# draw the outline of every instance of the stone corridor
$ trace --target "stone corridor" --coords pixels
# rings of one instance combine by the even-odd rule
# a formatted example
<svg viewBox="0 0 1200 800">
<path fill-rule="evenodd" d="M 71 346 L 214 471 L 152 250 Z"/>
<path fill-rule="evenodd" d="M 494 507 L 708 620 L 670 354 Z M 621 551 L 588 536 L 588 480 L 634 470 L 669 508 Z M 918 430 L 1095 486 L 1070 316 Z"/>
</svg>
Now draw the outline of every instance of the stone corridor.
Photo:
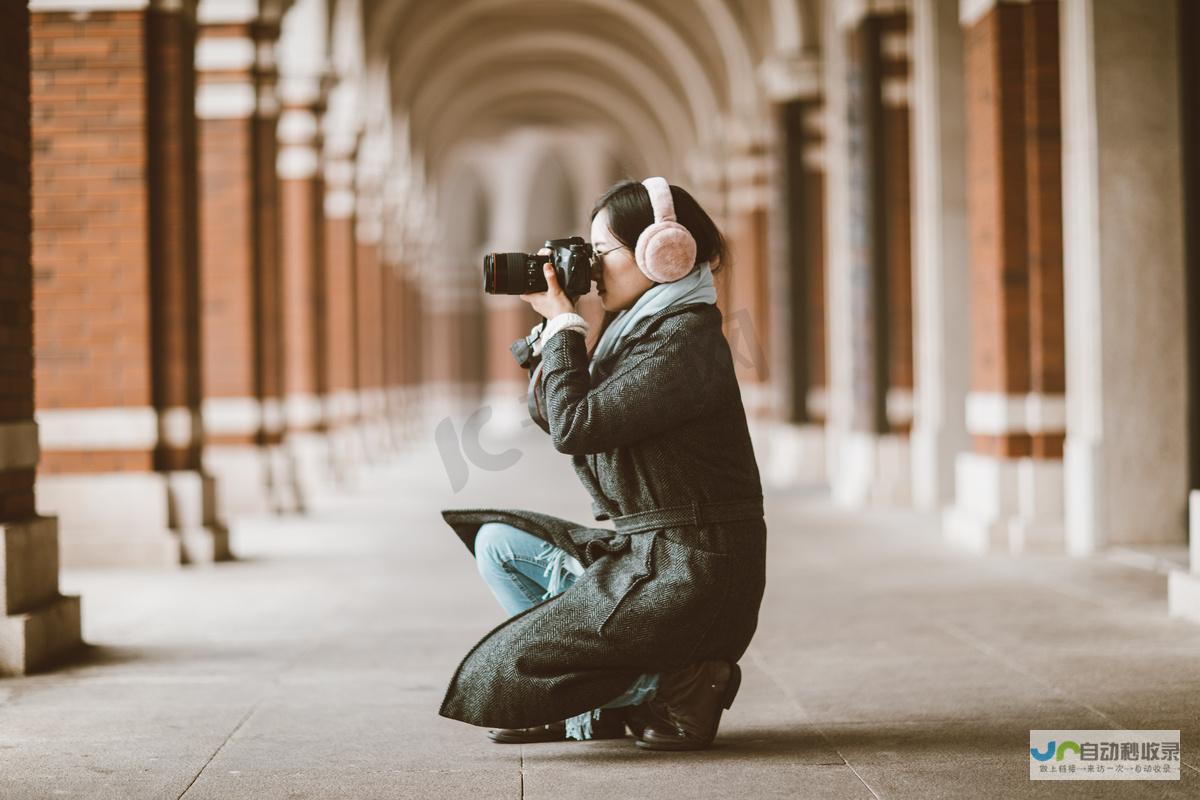
<svg viewBox="0 0 1200 800">
<path fill-rule="evenodd" d="M 504 746 L 490 743 L 483 731 L 436 716 L 437 705 L 459 657 L 502 617 L 466 553 L 437 513 L 441 507 L 529 506 L 588 522 L 588 498 L 542 432 L 528 427 L 509 443 L 487 443 L 492 452 L 513 446 L 521 455 L 509 470 L 473 472 L 455 494 L 431 436 L 412 443 L 401 460 L 375 466 L 345 492 L 321 497 L 308 518 L 241 518 L 231 528 L 237 562 L 180 571 L 64 569 L 63 590 L 85 595 L 85 657 L 57 671 L 0 683 L 0 797 L 10 800 L 59 797 L 131 800 L 169 798 L 569 798 L 650 797 L 727 798 L 1196 797 L 1200 783 L 1194 745 L 1200 735 L 1200 627 L 1165 617 L 1165 576 L 1103 559 L 1074 560 L 1061 556 L 975 557 L 942 547 L 934 519 L 910 513 L 836 509 L 819 490 L 767 491 L 770 569 L 760 628 L 743 662 L 744 686 L 711 751 L 672 755 L 637 751 L 632 741 Z M 1025 752 L 1030 728 L 1180 728 L 1185 762 L 1181 782 L 1030 783 Z"/>
</svg>

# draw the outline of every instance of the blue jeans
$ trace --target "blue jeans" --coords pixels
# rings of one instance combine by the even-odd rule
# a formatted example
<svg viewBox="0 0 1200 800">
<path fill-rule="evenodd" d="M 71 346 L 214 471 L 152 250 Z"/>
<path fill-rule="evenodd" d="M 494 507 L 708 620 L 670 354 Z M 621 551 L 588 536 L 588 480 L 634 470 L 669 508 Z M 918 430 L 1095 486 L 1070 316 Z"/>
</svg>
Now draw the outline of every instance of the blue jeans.
<svg viewBox="0 0 1200 800">
<path fill-rule="evenodd" d="M 489 522 L 479 528 L 475 542 L 476 564 L 482 577 L 506 612 L 511 616 L 566 590 L 585 571 L 580 562 L 564 550 L 525 531 L 505 523 Z M 659 681 L 659 673 L 642 675 L 621 695 L 600 708 L 614 708 L 637 705 L 653 697 Z M 597 710 L 583 713 L 567 721 L 567 735 L 576 739 L 591 738 L 591 720 L 599 716 Z"/>
</svg>

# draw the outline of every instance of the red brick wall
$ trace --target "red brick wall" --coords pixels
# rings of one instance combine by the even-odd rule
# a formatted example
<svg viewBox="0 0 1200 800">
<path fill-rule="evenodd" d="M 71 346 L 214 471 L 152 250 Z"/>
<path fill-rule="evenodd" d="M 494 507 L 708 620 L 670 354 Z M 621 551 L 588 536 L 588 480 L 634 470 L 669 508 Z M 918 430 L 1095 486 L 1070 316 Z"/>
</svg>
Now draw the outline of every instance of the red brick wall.
<svg viewBox="0 0 1200 800">
<path fill-rule="evenodd" d="M 39 409 L 146 406 L 153 403 L 150 342 L 149 198 L 147 148 L 146 15 L 140 12 L 98 12 L 77 20 L 67 13 L 34 13 L 32 25 L 33 178 L 34 222 L 36 401 Z M 44 453 L 41 468 L 49 473 L 72 467 L 67 454 Z"/>
<path fill-rule="evenodd" d="M 152 403 L 149 348 L 149 268 L 146 109 L 145 16 L 138 12 L 95 13 L 78 22 L 62 12 L 33 14 L 33 163 L 35 299 L 38 408 L 146 406 Z"/>
<path fill-rule="evenodd" d="M 726 335 L 735 346 L 735 369 L 739 380 L 756 383 L 768 381 L 770 358 L 768 336 L 770 322 L 769 315 L 767 276 L 768 229 L 765 209 L 755 209 L 742 212 L 735 217 L 731 239 L 731 249 L 734 265 L 729 271 L 729 304 L 725 313 Z"/>
<path fill-rule="evenodd" d="M 382 322 L 382 312 L 384 300 L 377 245 L 358 242 L 356 246 L 356 279 L 357 309 L 355 318 L 357 347 L 356 351 L 358 387 L 363 390 L 375 390 L 383 387 Z"/>
<path fill-rule="evenodd" d="M 1061 134 L 1058 9 L 1057 0 L 1038 0 L 1026 7 L 1024 31 L 1026 81 L 1026 160 L 1028 171 L 1028 207 L 1031 389 L 1037 393 L 1065 394 L 1065 349 L 1063 276 Z M 1061 458 L 1065 433 L 1032 436 L 1032 451 L 1035 456 Z"/>
<path fill-rule="evenodd" d="M 322 249 L 318 208 L 321 196 L 319 183 L 314 179 L 286 179 L 281 181 L 280 208 L 282 231 L 281 259 L 284 374 L 285 395 L 322 393 L 318 321 L 322 315 L 323 278 L 319 260 Z"/>
<path fill-rule="evenodd" d="M 410 277 L 400 277 L 402 302 L 400 307 L 401 321 L 399 327 L 403 337 L 404 348 L 402 352 L 403 363 L 401 373 L 404 384 L 412 386 L 427 380 L 428 376 L 422 356 L 432 334 L 427 329 L 428 322 L 425 310 L 422 306 L 422 296 L 414 279 Z"/>
<path fill-rule="evenodd" d="M 353 389 L 356 383 L 355 373 L 356 365 L 354 352 L 356 336 L 354 331 L 356 310 L 355 271 L 355 222 L 352 218 L 328 218 L 325 222 L 325 272 L 324 335 L 327 354 L 325 361 L 325 385 L 333 392 Z"/>
<path fill-rule="evenodd" d="M 200 258 L 202 277 L 203 393 L 206 398 L 255 398 L 260 396 L 260 315 L 262 308 L 260 254 L 271 245 L 271 230 L 260 226 L 258 205 L 265 199 L 257 184 L 264 178 L 274 184 L 273 153 L 269 172 L 262 176 L 259 171 L 259 122 L 251 108 L 238 117 L 200 119 L 198 123 L 200 178 Z M 203 87 L 255 86 L 256 76 L 254 68 L 241 67 L 206 71 L 197 77 Z M 243 24 L 206 24 L 200 32 L 201 38 L 218 42 L 252 40 L 256 32 L 253 25 Z M 208 442 L 251 443 L 259 438 L 256 432 L 217 435 L 209 431 Z"/>
<path fill-rule="evenodd" d="M 383 333 L 382 353 L 383 359 L 383 383 L 385 387 L 391 389 L 402 385 L 404 365 L 406 353 L 403 328 L 405 299 L 405 282 L 401 279 L 399 271 L 392 265 L 381 264 L 383 291 L 383 306 L 382 311 Z M 447 364 L 441 363 L 436 379 L 445 381 L 452 380 L 452 372 Z M 443 362 L 442 355 L 435 355 L 434 362 Z M 448 339 L 444 343 L 448 348 L 452 339 Z M 445 333 L 453 338 L 452 332 L 446 329 Z"/>
<path fill-rule="evenodd" d="M 29 17 L 25 2 L 10 2 L 0 7 L 0 47 L 6 55 L 0 62 L 0 424 L 30 420 L 33 416 L 33 320 L 32 309 L 30 159 L 31 149 L 30 108 Z M 0 521 L 26 518 L 34 514 L 34 469 L 0 470 Z"/>
<path fill-rule="evenodd" d="M 971 257 L 972 376 L 971 387 L 974 391 L 1016 394 L 1030 391 L 1028 267 L 1027 247 L 1024 76 L 1022 7 L 1001 3 L 965 32 L 967 131 L 968 226 Z M 976 438 L 976 451 L 1003 456 L 1025 455 L 1031 452 L 1027 435 Z"/>
<path fill-rule="evenodd" d="M 1030 392 L 1061 394 L 1065 389 L 1062 268 L 1061 137 L 1056 0 L 1036 0 L 1028 5 L 1000 4 L 966 31 L 967 154 L 969 230 L 972 262 L 972 390 L 1012 395 Z M 1015 432 L 1003 436 L 974 436 L 975 451 L 1003 457 L 1030 455 L 1061 458 L 1063 436 Z"/>
<path fill-rule="evenodd" d="M 200 121 L 201 207 L 201 260 L 203 279 L 204 393 L 206 397 L 256 397 L 256 307 L 257 303 L 254 189 L 254 121 L 250 119 L 209 119 Z"/>
</svg>

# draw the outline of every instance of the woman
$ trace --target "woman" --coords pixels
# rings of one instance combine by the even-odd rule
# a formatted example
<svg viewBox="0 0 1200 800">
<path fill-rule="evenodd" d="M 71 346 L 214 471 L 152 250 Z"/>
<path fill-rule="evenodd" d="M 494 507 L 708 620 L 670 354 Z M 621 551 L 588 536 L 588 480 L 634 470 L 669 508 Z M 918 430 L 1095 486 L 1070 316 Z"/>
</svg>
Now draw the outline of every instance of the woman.
<svg viewBox="0 0 1200 800">
<path fill-rule="evenodd" d="M 536 346 L 541 361 L 534 375 L 532 411 L 559 451 L 571 455 L 573 466 L 594 500 L 593 516 L 612 520 L 616 530 L 589 528 L 533 511 L 502 509 L 445 510 L 442 514 L 475 556 L 480 572 L 511 617 L 484 637 L 464 658 L 450 683 L 439 713 L 471 724 L 498 727 L 490 736 L 499 743 L 620 737 L 628 724 L 644 749 L 689 750 L 708 747 L 741 682 L 737 664 L 756 628 L 765 579 L 765 528 L 760 480 L 711 274 L 725 255 L 724 241 L 711 219 L 688 193 L 658 177 L 642 182 L 619 182 L 601 197 L 592 213 L 593 274 L 608 321 L 591 355 L 585 348 L 586 323 L 559 287 L 553 268 L 546 266 L 547 291 L 520 296 L 548 320 Z"/>
</svg>

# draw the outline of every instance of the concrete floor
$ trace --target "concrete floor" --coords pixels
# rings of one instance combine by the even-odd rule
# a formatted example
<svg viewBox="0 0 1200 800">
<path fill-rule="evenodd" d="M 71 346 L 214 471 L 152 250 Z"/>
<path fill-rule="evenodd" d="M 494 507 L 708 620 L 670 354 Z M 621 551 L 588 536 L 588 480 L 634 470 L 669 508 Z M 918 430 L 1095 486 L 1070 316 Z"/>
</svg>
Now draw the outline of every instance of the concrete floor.
<svg viewBox="0 0 1200 800">
<path fill-rule="evenodd" d="M 0 682 L 0 798 L 439 798 L 827 798 L 1200 797 L 1200 628 L 1165 619 L 1165 577 L 1105 560 L 977 558 L 944 550 L 930 519 L 913 515 L 850 513 L 834 509 L 816 492 L 768 492 L 771 570 L 759 631 L 743 662 L 744 687 L 710 751 L 686 754 L 641 753 L 628 740 L 500 747 L 477 729 L 436 716 L 438 705 L 457 660 L 503 616 L 438 509 L 499 505 L 537 508 L 589 523 L 588 500 L 572 471 L 540 431 L 527 428 L 509 444 L 517 463 L 491 472 L 468 463 L 465 487 L 455 494 L 431 435 L 402 460 L 364 475 L 352 493 L 326 498 L 308 519 L 244 520 L 234 528 L 239 562 L 170 572 L 67 571 L 63 589 L 83 595 L 85 636 L 93 645 L 79 663 L 51 674 Z M 1181 728 L 1184 774 L 1180 782 L 1029 782 L 1026 750 L 1030 728 Z"/>
</svg>

